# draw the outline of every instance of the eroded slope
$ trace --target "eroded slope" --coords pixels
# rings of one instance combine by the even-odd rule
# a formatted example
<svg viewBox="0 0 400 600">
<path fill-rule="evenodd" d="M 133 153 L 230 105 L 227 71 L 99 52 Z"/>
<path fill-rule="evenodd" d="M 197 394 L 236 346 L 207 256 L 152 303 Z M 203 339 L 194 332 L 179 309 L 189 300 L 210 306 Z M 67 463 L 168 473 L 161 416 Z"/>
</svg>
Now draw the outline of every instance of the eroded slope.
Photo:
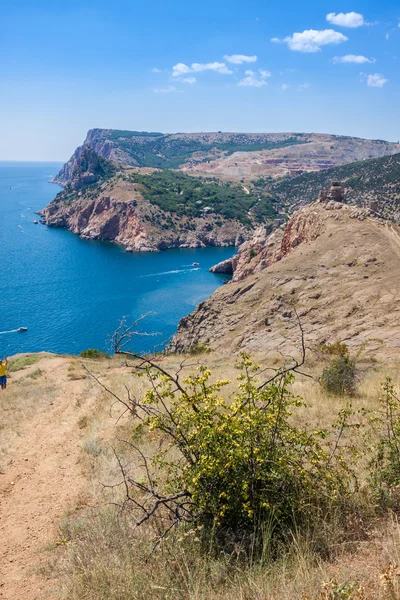
<svg viewBox="0 0 400 600">
<path fill-rule="evenodd" d="M 397 355 L 400 347 L 400 308 L 398 301 L 400 294 L 400 229 L 389 222 L 373 217 L 370 211 L 356 208 L 343 204 L 330 202 L 311 204 L 297 212 L 288 223 L 282 236 L 271 244 L 269 266 L 260 266 L 260 270 L 241 281 L 224 286 L 197 307 L 196 311 L 182 320 L 171 345 L 172 349 L 180 352 L 189 349 L 192 344 L 204 342 L 219 350 L 233 352 L 243 349 L 260 352 L 276 351 L 297 353 L 300 344 L 297 314 L 305 331 L 307 343 L 312 345 L 339 340 L 345 341 L 351 349 L 359 348 L 365 343 L 376 356 Z"/>
</svg>

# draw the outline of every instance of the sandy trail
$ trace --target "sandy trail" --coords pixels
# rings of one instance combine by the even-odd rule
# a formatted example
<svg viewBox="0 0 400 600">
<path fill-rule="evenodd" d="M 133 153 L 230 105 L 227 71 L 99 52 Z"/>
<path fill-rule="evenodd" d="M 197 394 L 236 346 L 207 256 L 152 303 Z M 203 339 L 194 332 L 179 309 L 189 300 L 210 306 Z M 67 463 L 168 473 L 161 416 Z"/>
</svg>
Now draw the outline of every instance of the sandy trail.
<svg viewBox="0 0 400 600">
<path fill-rule="evenodd" d="M 56 539 L 58 523 L 68 509 L 76 507 L 80 492 L 84 490 L 85 481 L 78 463 L 82 444 L 82 434 L 77 423 L 80 413 L 77 403 L 83 396 L 88 385 L 88 380 L 71 381 L 68 377 L 68 358 L 55 357 L 42 360 L 33 367 L 42 369 L 46 382 L 57 384 L 57 396 L 41 403 L 32 417 L 24 420 L 18 428 L 19 434 L 7 450 L 9 459 L 0 476 L 0 598 L 6 600 L 52 600 L 58 597 L 55 582 L 45 577 L 38 569 L 41 559 L 40 551 L 50 542 Z M 9 388 L 19 379 L 29 373 L 28 369 L 14 374 Z M 8 390 L 0 396 L 0 402 L 6 402 Z"/>
</svg>

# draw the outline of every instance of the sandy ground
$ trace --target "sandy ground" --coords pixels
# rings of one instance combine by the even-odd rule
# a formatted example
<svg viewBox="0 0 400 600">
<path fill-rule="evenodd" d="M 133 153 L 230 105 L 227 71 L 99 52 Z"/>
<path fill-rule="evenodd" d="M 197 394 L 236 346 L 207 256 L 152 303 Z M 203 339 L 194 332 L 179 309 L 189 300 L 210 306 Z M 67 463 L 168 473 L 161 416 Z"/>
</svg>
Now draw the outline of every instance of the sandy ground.
<svg viewBox="0 0 400 600">
<path fill-rule="evenodd" d="M 85 402 L 85 412 L 89 407 L 88 403 L 95 401 L 95 394 L 87 401 L 87 388 L 91 383 L 87 379 L 73 380 L 68 375 L 69 360 L 61 357 L 45 357 L 29 368 L 12 374 L 7 391 L 0 393 L 0 402 L 5 406 L 18 387 L 26 393 L 25 384 L 37 387 L 38 382 L 26 377 L 37 368 L 43 370 L 39 380 L 45 381 L 48 390 L 53 383 L 57 389 L 56 394 L 44 395 L 31 414 L 19 422 L 15 434 L 6 443 L 6 458 L 0 469 L 0 598 L 6 600 L 31 600 L 54 599 L 58 597 L 56 583 L 46 577 L 40 568 L 46 544 L 53 543 L 57 536 L 57 524 L 67 510 L 74 510 L 85 482 L 79 462 L 83 435 L 78 425 L 81 402 Z M 25 382 L 17 383 L 23 377 Z"/>
</svg>

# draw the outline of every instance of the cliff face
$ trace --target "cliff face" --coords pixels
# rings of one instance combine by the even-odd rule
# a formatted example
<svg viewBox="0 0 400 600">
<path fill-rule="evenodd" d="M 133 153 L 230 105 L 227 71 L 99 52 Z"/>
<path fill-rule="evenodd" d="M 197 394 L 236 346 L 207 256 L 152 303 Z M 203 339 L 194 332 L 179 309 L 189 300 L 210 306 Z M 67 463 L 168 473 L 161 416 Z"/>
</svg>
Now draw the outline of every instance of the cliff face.
<svg viewBox="0 0 400 600">
<path fill-rule="evenodd" d="M 364 345 L 372 354 L 398 356 L 400 332 L 400 229 L 391 223 L 374 217 L 371 211 L 333 202 L 324 204 L 314 203 L 302 209 L 292 217 L 280 238 L 273 246 L 273 256 L 267 256 L 268 266 L 261 268 L 262 258 L 258 263 L 258 269 L 243 280 L 230 283 L 219 289 L 190 315 L 182 320 L 170 347 L 174 351 L 187 351 L 191 345 L 204 342 L 217 350 L 231 353 L 243 350 L 254 352 L 280 352 L 293 355 L 299 354 L 300 338 L 297 314 L 301 321 L 308 346 L 338 340 L 345 341 L 352 350 Z M 260 253 L 269 251 L 267 243 Z"/>
<path fill-rule="evenodd" d="M 301 244 L 316 239 L 326 227 L 319 211 L 308 212 L 304 211 L 296 211 L 284 228 L 279 228 L 271 233 L 272 227 L 268 225 L 263 225 L 256 230 L 250 239 L 245 242 L 239 247 L 238 252 L 230 261 L 225 261 L 228 270 L 224 270 L 224 264 L 219 264 L 212 268 L 212 272 L 231 272 L 233 276 L 232 280 L 236 282 L 245 279 L 251 274 L 256 273 L 281 260 L 290 253 L 292 249 Z M 326 210 L 335 210 L 337 203 L 331 202 L 325 206 Z"/>
<path fill-rule="evenodd" d="M 90 146 L 85 144 L 77 148 L 70 160 L 64 165 L 59 173 L 52 181 L 63 186 L 69 184 L 73 190 L 79 190 L 89 185 L 91 185 L 112 174 L 114 167 L 109 161 L 104 159 L 101 154 L 97 154 Z"/>
<path fill-rule="evenodd" d="M 111 179 L 94 188 L 88 188 L 73 194 L 73 200 L 69 201 L 69 188 L 62 192 L 40 213 L 48 226 L 69 228 L 73 233 L 85 238 L 107 240 L 121 244 L 129 251 L 153 251 L 171 248 L 214 246 L 238 246 L 250 236 L 250 230 L 236 220 L 229 220 L 211 215 L 199 218 L 179 217 L 171 213 L 166 213 L 143 198 L 139 186 L 126 179 Z"/>
</svg>

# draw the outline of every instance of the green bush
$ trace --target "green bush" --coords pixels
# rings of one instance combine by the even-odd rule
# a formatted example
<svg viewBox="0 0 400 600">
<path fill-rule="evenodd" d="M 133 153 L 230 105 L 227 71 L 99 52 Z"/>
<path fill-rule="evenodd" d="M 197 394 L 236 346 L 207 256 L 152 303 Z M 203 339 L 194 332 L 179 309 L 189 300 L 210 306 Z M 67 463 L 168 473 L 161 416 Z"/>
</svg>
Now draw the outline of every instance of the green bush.
<svg viewBox="0 0 400 600">
<path fill-rule="evenodd" d="M 318 348 L 324 355 L 331 356 L 343 356 L 348 355 L 348 349 L 347 345 L 339 341 L 335 341 L 334 343 L 330 344 L 320 344 Z"/>
<path fill-rule="evenodd" d="M 395 503 L 399 509 L 400 505 L 399 489 L 400 483 L 400 400 L 392 380 L 388 377 L 382 385 L 382 394 L 379 400 L 378 409 L 369 415 L 372 428 L 372 447 L 373 455 L 369 464 L 372 484 L 378 492 L 381 504 L 385 505 Z"/>
<path fill-rule="evenodd" d="M 96 349 L 90 349 L 90 348 L 86 350 L 81 352 L 80 355 L 83 358 L 91 359 L 95 359 L 110 358 L 110 354 L 103 352 L 105 351 L 100 351 Z"/>
<path fill-rule="evenodd" d="M 267 529 L 273 546 L 295 529 L 304 531 L 350 495 L 350 478 L 346 462 L 337 458 L 335 452 L 341 452 L 337 443 L 333 452 L 326 443 L 327 432 L 307 429 L 297 425 L 293 415 L 305 404 L 291 392 L 292 374 L 281 374 L 267 385 L 260 385 L 256 378 L 259 368 L 243 354 L 235 396 L 226 399 L 220 390 L 230 383 L 227 379 L 210 383 L 210 371 L 202 366 L 182 383 L 160 370 L 149 368 L 147 372 L 152 387 L 135 406 L 135 413 L 142 420 L 134 432 L 138 443 L 144 433 L 157 437 L 159 449 L 146 468 L 147 479 L 129 480 L 135 507 L 142 505 L 144 513 L 138 522 L 147 520 L 148 515 L 159 516 L 162 528 L 168 515 L 173 515 L 176 522 L 196 523 L 220 540 L 249 536 Z M 163 486 L 155 474 L 160 467 L 167 483 Z"/>
<path fill-rule="evenodd" d="M 209 347 L 206 342 L 201 342 L 199 343 L 195 343 L 190 346 L 189 353 L 192 355 L 196 355 L 208 353 L 212 351 L 212 348 Z"/>
<path fill-rule="evenodd" d="M 347 353 L 338 355 L 338 358 L 333 359 L 323 371 L 320 382 L 323 388 L 329 393 L 336 395 L 354 395 L 356 391 L 356 362 Z"/>
</svg>

